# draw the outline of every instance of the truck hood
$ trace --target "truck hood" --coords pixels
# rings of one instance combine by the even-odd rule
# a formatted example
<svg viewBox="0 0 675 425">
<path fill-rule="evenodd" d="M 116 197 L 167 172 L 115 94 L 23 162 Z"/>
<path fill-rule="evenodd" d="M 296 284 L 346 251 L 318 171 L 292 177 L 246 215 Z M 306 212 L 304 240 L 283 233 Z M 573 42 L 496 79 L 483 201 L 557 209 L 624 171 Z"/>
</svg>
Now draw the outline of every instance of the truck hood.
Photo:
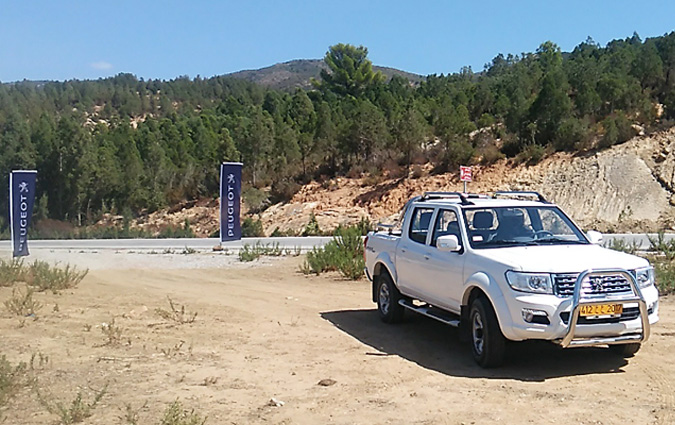
<svg viewBox="0 0 675 425">
<path fill-rule="evenodd" d="M 532 272 L 563 273 L 578 273 L 588 269 L 617 268 L 629 270 L 644 267 L 649 265 L 648 261 L 636 256 L 608 249 L 595 245 L 544 245 L 540 246 L 507 247 L 474 251 L 480 255 L 498 262 L 515 271 Z"/>
</svg>

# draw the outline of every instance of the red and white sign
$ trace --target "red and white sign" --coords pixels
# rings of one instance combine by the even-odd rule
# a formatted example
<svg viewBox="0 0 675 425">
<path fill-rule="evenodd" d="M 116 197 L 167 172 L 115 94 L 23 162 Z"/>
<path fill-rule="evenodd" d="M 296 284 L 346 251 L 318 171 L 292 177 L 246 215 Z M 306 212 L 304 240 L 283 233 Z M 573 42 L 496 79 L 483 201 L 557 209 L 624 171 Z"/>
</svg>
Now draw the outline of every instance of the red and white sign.
<svg viewBox="0 0 675 425">
<path fill-rule="evenodd" d="M 472 167 L 466 166 L 460 166 L 460 181 L 467 182 L 471 182 L 472 180 Z"/>
</svg>

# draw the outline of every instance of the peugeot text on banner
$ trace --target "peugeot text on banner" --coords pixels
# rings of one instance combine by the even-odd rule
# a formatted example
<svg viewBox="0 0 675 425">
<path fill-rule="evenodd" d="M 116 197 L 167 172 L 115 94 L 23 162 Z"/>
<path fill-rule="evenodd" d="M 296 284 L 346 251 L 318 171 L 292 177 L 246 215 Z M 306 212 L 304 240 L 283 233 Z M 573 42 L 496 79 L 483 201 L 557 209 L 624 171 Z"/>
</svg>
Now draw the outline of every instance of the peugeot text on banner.
<svg viewBox="0 0 675 425">
<path fill-rule="evenodd" d="M 241 185 L 242 163 L 221 163 L 220 183 L 221 181 L 220 194 L 220 238 L 221 242 L 237 240 L 241 239 L 240 213 Z"/>
<path fill-rule="evenodd" d="M 31 170 L 11 171 L 9 180 L 10 188 L 10 223 L 13 252 L 13 257 L 25 256 L 29 255 L 27 243 L 28 239 L 27 233 L 29 228 L 33 210 L 35 196 L 35 192 L 37 171 Z"/>
</svg>

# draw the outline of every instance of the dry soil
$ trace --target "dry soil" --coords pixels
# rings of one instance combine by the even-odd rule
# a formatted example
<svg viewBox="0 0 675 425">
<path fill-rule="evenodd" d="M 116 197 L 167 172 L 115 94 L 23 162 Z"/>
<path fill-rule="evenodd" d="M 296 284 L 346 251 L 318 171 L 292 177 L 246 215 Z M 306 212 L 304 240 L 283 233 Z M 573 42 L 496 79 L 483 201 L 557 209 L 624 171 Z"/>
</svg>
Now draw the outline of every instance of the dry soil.
<svg viewBox="0 0 675 425">
<path fill-rule="evenodd" d="M 127 406 L 139 424 L 158 424 L 167 405 L 176 400 L 199 414 L 208 416 L 207 424 L 484 424 L 498 423 L 675 424 L 675 301 L 662 298 L 660 323 L 654 327 L 651 339 L 635 357 L 624 361 L 602 348 L 561 350 L 548 344 L 513 344 L 506 367 L 486 371 L 473 364 L 468 347 L 460 342 L 456 331 L 423 317 L 412 316 L 400 326 L 380 323 L 366 281 L 347 282 L 334 275 L 305 277 L 297 272 L 301 258 L 267 260 L 258 267 L 243 266 L 232 257 L 207 254 L 42 253 L 46 257 L 92 269 L 77 288 L 57 294 L 37 294 L 43 306 L 35 318 L 11 316 L 0 303 L 0 352 L 14 363 L 34 359 L 31 373 L 38 383 L 20 390 L 1 414 L 7 424 L 54 424 L 59 418 L 38 401 L 36 387 L 46 403 L 69 405 L 80 391 L 87 403 L 96 391 L 107 385 L 107 392 L 85 423 L 126 425 Z M 169 310 L 167 297 L 197 316 L 193 323 L 180 324 L 161 318 L 156 309 Z M 110 339 L 102 332 L 102 326 L 113 323 L 122 333 Z M 11 288 L 0 288 L 0 302 L 11 297 Z M 123 256 L 112 262 L 103 260 L 115 255 Z M 129 255 L 129 267 L 123 268 L 125 255 Z"/>
</svg>

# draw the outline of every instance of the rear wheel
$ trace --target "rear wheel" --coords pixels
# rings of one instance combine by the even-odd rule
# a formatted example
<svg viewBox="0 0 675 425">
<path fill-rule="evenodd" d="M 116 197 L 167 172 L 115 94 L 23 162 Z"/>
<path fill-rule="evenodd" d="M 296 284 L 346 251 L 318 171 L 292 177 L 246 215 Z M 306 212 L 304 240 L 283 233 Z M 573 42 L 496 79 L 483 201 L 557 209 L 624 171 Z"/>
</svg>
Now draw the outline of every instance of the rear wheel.
<svg viewBox="0 0 675 425">
<path fill-rule="evenodd" d="M 641 348 L 641 343 L 630 343 L 628 344 L 609 345 L 609 349 L 615 354 L 622 357 L 627 358 L 633 357 Z"/>
<path fill-rule="evenodd" d="M 503 363 L 505 351 L 505 338 L 502 333 L 495 314 L 491 304 L 485 297 L 482 296 L 475 299 L 472 304 L 469 316 L 469 327 L 471 335 L 472 354 L 475 361 L 481 366 L 485 368 L 497 367 Z"/>
<path fill-rule="evenodd" d="M 399 322 L 403 319 L 405 308 L 399 304 L 399 300 L 403 298 L 394 284 L 392 278 L 386 273 L 378 276 L 377 298 L 378 312 L 381 320 L 387 323 L 394 323 Z"/>
</svg>

